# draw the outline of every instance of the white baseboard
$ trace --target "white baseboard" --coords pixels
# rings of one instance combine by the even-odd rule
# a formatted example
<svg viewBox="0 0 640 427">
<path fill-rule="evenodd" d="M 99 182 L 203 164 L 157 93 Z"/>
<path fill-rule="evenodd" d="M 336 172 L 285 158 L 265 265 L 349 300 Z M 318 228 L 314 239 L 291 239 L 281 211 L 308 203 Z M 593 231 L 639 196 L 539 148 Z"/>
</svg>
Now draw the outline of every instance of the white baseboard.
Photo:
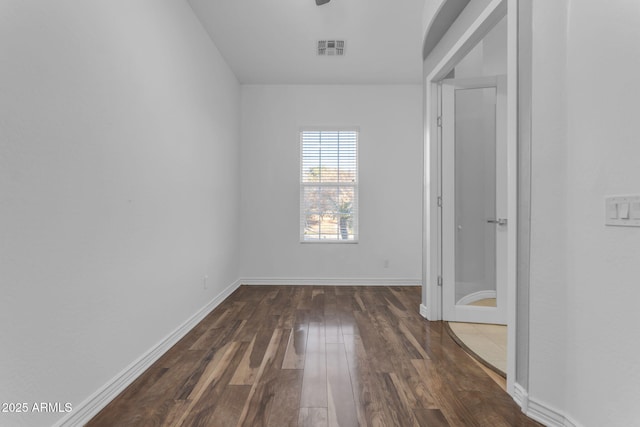
<svg viewBox="0 0 640 427">
<path fill-rule="evenodd" d="M 582 427 L 580 424 L 575 421 L 570 417 L 566 415 L 565 416 L 564 426 L 567 427 Z"/>
<path fill-rule="evenodd" d="M 581 425 L 573 420 L 568 416 L 560 411 L 550 407 L 550 406 L 530 398 L 527 391 L 520 385 L 516 383 L 514 386 L 514 394 L 513 398 L 527 416 L 532 419 L 539 422 L 548 427 L 582 427 Z"/>
<path fill-rule="evenodd" d="M 527 414 L 528 406 L 528 394 L 526 390 L 518 383 L 514 383 L 514 395 L 512 396 L 514 400 L 521 408 L 523 413 Z"/>
<path fill-rule="evenodd" d="M 108 382 L 102 387 L 77 406 L 74 405 L 74 410 L 56 423 L 53 427 L 68 427 L 83 426 L 127 387 L 174 345 L 190 331 L 215 308 L 240 286 L 240 281 L 236 281 L 224 290 L 201 309 L 176 329 Z"/>
<path fill-rule="evenodd" d="M 246 277 L 239 280 L 240 283 L 246 285 L 308 285 L 347 286 L 421 286 L 422 278 L 307 278 L 289 278 L 267 277 Z"/>
<path fill-rule="evenodd" d="M 531 399 L 528 399 L 527 410 L 526 415 L 535 420 L 549 427 L 565 427 L 565 418 L 563 414 L 549 406 Z"/>
<path fill-rule="evenodd" d="M 426 319 L 429 319 L 429 311 L 428 307 L 423 304 L 420 304 L 420 315 Z"/>
</svg>

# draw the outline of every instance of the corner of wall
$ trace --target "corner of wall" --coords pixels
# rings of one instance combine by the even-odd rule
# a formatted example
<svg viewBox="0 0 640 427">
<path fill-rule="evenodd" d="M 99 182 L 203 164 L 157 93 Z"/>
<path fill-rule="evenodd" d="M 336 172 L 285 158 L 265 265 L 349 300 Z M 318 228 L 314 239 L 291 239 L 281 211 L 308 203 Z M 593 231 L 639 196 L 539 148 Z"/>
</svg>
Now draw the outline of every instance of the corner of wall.
<svg viewBox="0 0 640 427">
<path fill-rule="evenodd" d="M 166 352 L 186 335 L 212 311 L 238 288 L 242 283 L 238 280 L 231 284 L 188 319 L 119 373 L 76 407 L 66 416 L 57 422 L 53 427 L 81 427 L 87 423 L 159 359 Z"/>
</svg>

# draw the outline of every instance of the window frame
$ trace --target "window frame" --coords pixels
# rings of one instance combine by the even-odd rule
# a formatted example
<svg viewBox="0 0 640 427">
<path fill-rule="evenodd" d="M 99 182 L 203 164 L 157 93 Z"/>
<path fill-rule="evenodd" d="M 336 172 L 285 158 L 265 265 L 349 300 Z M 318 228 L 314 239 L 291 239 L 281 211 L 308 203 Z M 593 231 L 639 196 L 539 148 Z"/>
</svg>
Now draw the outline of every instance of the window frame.
<svg viewBox="0 0 640 427">
<path fill-rule="evenodd" d="M 299 242 L 303 244 L 358 244 L 360 236 L 359 233 L 359 220 L 360 216 L 359 211 L 359 174 L 360 130 L 359 126 L 307 126 L 299 128 L 298 134 L 299 145 Z M 356 135 L 355 178 L 355 182 L 351 183 L 331 182 L 322 184 L 305 182 L 303 180 L 303 155 L 304 151 L 303 142 L 303 134 L 306 132 L 354 132 Z M 305 219 L 304 198 L 305 187 L 320 187 L 322 186 L 331 187 L 348 187 L 353 188 L 354 194 L 354 202 L 351 208 L 355 211 L 353 222 L 353 239 L 345 239 L 331 238 L 305 239 L 305 229 L 304 225 Z"/>
</svg>

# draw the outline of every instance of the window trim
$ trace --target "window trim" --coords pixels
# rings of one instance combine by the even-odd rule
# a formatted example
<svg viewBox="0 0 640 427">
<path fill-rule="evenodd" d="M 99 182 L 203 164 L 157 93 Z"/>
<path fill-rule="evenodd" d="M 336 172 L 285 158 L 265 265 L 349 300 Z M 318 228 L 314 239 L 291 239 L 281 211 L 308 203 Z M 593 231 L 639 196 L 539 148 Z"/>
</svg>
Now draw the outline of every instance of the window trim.
<svg viewBox="0 0 640 427">
<path fill-rule="evenodd" d="M 359 186 L 360 188 L 359 178 L 360 164 L 359 166 L 360 150 L 360 135 L 361 131 L 359 126 L 303 126 L 298 129 L 298 135 L 299 155 L 298 159 L 299 165 L 299 228 L 299 243 L 304 244 L 358 244 L 360 239 L 359 228 L 360 217 L 359 210 Z M 356 217 L 353 228 L 354 240 L 328 239 L 305 240 L 304 230 L 302 223 L 304 192 L 305 187 L 309 187 L 315 184 L 303 183 L 303 140 L 302 136 L 304 132 L 354 132 L 357 134 L 356 141 L 356 163 L 355 184 L 333 183 L 325 183 L 326 186 L 346 186 L 354 188 L 355 198 L 355 207 Z"/>
</svg>

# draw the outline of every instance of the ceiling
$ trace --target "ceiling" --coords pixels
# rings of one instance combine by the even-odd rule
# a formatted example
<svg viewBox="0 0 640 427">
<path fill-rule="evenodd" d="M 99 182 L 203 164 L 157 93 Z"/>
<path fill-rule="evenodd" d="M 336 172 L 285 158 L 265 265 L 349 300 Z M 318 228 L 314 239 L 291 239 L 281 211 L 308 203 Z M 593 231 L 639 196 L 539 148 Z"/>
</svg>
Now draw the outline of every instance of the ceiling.
<svg viewBox="0 0 640 427">
<path fill-rule="evenodd" d="M 425 0 L 335 0 L 317 7 L 314 0 L 188 0 L 213 40 L 241 83 L 250 84 L 420 84 L 422 75 L 422 13 Z M 318 39 L 345 39 L 345 56 L 317 56 L 316 49 Z"/>
</svg>

